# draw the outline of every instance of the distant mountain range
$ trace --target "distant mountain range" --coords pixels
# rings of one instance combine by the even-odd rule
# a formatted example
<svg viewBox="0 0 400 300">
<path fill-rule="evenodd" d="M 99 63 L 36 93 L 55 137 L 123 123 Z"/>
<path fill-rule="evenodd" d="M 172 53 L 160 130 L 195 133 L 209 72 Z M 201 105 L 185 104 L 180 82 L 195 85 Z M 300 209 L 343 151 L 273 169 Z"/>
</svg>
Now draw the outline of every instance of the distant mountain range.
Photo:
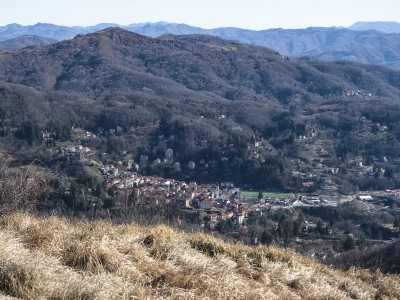
<svg viewBox="0 0 400 300">
<path fill-rule="evenodd" d="M 400 33 L 400 23 L 396 22 L 358 22 L 349 27 L 349 28 L 353 30 L 375 30 L 380 31 L 386 33 Z"/>
<path fill-rule="evenodd" d="M 25 35 L 4 41 L 0 41 L 0 50 L 17 50 L 22 49 L 26 47 L 37 46 L 44 46 L 52 44 L 58 42 L 56 39 L 50 38 L 34 35 Z"/>
<path fill-rule="evenodd" d="M 182 24 L 160 22 L 158 23 L 145 23 L 123 26 L 116 24 L 104 23 L 87 27 L 69 27 L 40 23 L 30 26 L 22 26 L 18 24 L 11 24 L 0 28 L 0 41 L 11 39 L 24 35 L 36 35 L 57 40 L 65 40 L 70 39 L 80 34 L 87 34 L 110 27 L 117 27 L 151 37 L 157 37 L 168 34 L 178 35 L 199 34 L 215 36 L 230 40 L 253 45 L 263 46 L 274 50 L 286 56 L 297 57 L 310 57 L 328 61 L 347 60 L 368 64 L 374 64 L 396 69 L 400 69 L 400 24 L 395 22 L 359 22 L 347 28 L 317 28 L 295 29 L 271 29 L 258 31 L 236 28 L 227 28 L 205 29 Z M 27 43 L 26 46 L 37 45 Z M 20 49 L 18 47 L 6 49 Z"/>
</svg>

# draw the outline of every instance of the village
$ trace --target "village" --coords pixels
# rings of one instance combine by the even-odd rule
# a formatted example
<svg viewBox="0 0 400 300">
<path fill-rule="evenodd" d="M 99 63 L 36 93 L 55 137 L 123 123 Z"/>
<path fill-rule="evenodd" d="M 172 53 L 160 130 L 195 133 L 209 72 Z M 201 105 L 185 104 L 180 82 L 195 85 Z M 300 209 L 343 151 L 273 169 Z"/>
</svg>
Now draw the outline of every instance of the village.
<svg viewBox="0 0 400 300">
<path fill-rule="evenodd" d="M 287 209 L 303 207 L 336 207 L 344 203 L 352 201 L 363 203 L 365 214 L 373 214 L 392 209 L 382 204 L 382 198 L 393 196 L 400 199 L 400 190 L 372 191 L 362 191 L 349 195 L 345 195 L 339 192 L 337 188 L 327 188 L 324 183 L 317 193 L 266 193 L 254 191 L 245 191 L 241 188 L 237 187 L 231 182 L 225 182 L 210 184 L 199 184 L 193 181 L 187 182 L 153 176 L 145 176 L 138 173 L 140 165 L 133 162 L 126 162 L 120 161 L 115 165 L 106 165 L 98 169 L 106 181 L 107 190 L 112 190 L 114 195 L 119 199 L 132 199 L 132 201 L 143 201 L 150 204 L 171 203 L 182 209 L 189 210 L 204 211 L 208 217 L 202 226 L 207 226 L 211 229 L 217 228 L 220 221 L 231 219 L 239 226 L 244 226 L 249 215 L 257 215 L 261 217 L 263 213 L 281 209 Z M 167 150 L 168 155 L 172 152 Z M 399 211 L 400 209 L 392 208 Z"/>
<path fill-rule="evenodd" d="M 332 165 L 328 158 L 329 149 L 319 147 L 315 150 L 313 159 L 308 163 L 306 159 L 293 159 L 292 177 L 300 179 L 301 185 L 298 190 L 286 194 L 270 195 L 270 197 L 263 197 L 246 193 L 246 187 L 235 187 L 234 182 L 226 182 L 206 184 L 199 184 L 193 181 L 186 182 L 173 179 L 166 179 L 159 176 L 144 176 L 141 171 L 146 168 L 169 168 L 172 173 L 193 172 L 200 168 L 204 169 L 212 168 L 215 162 L 202 159 L 198 162 L 190 161 L 184 166 L 179 162 L 175 160 L 173 149 L 169 148 L 165 150 L 164 158 L 158 158 L 153 161 L 149 161 L 149 155 L 142 154 L 136 163 L 133 159 L 126 159 L 127 150 L 122 153 L 122 159 L 105 165 L 99 162 L 95 158 L 99 153 L 87 146 L 83 146 L 82 140 L 96 138 L 96 134 L 76 128 L 74 132 L 76 142 L 57 149 L 57 155 L 65 157 L 70 161 L 96 162 L 96 168 L 106 182 L 106 190 L 112 189 L 117 197 L 125 197 L 133 195 L 138 199 L 146 199 L 155 203 L 159 201 L 176 204 L 180 207 L 186 209 L 218 210 L 220 216 L 212 218 L 214 221 L 233 217 L 241 225 L 249 212 L 304 206 L 330 206 L 334 207 L 345 202 L 355 200 L 368 201 L 368 206 L 374 198 L 391 195 L 400 196 L 397 191 L 376 191 L 372 192 L 364 191 L 359 191 L 351 193 L 343 193 L 343 187 L 336 184 L 334 178 L 342 173 L 348 173 L 360 178 L 371 179 L 384 176 L 386 171 L 382 165 L 389 162 L 384 155 L 380 160 L 370 158 L 366 160 L 357 156 L 350 159 L 344 164 Z M 252 160 L 256 159 L 262 160 L 267 155 L 274 151 L 267 141 L 253 137 L 254 141 L 249 147 L 247 159 Z M 299 144 L 311 140 L 319 133 L 315 127 L 309 127 L 306 135 L 299 136 Z M 113 133 L 123 134 L 122 128 L 118 127 Z M 221 155 L 221 161 L 227 161 L 228 157 Z M 227 151 L 236 145 L 226 145 Z M 392 161 L 391 164 L 400 164 L 400 161 Z M 204 144 L 208 141 L 200 141 Z M 379 206 L 373 209 L 379 210 Z"/>
<path fill-rule="evenodd" d="M 364 219 L 380 219 L 387 214 L 392 216 L 400 213 L 400 190 L 392 189 L 360 190 L 349 190 L 337 180 L 347 174 L 359 180 L 374 180 L 386 178 L 388 159 L 384 157 L 369 157 L 353 156 L 343 161 L 332 161 L 330 157 L 331 148 L 321 145 L 315 146 L 314 139 L 319 133 L 317 128 L 312 126 L 307 129 L 306 134 L 299 136 L 296 142 L 308 148 L 309 157 L 302 157 L 291 160 L 291 176 L 299 182 L 298 188 L 291 191 L 261 190 L 231 181 L 201 183 L 192 179 L 191 175 L 216 168 L 216 162 L 203 159 L 198 160 L 194 159 L 184 163 L 177 161 L 173 148 L 167 148 L 161 156 L 151 159 L 149 154 L 141 154 L 135 158 L 124 150 L 117 160 L 107 159 L 108 154 L 99 152 L 91 148 L 87 140 L 99 138 L 95 134 L 78 128 L 73 130 L 75 142 L 62 145 L 55 150 L 56 156 L 66 160 L 70 164 L 77 162 L 84 165 L 87 171 L 100 179 L 107 196 L 119 210 L 134 209 L 135 203 L 151 207 L 159 205 L 170 205 L 186 215 L 195 216 L 196 223 L 181 225 L 182 219 L 178 218 L 174 221 L 175 225 L 183 228 L 188 226 L 194 230 L 205 230 L 227 235 L 236 234 L 241 239 L 245 236 L 245 242 L 255 245 L 260 244 L 262 232 L 257 232 L 260 221 L 276 237 L 272 238 L 283 242 L 282 221 L 272 219 L 283 213 L 296 221 L 299 212 L 306 212 L 311 209 L 335 211 L 347 206 Z M 353 231 L 357 232 L 353 239 L 360 242 L 365 239 L 371 244 L 390 243 L 397 232 L 387 221 L 380 221 L 379 229 L 389 233 L 379 238 L 359 238 L 363 235 L 356 226 L 365 225 L 352 223 L 351 230 L 347 230 L 341 225 L 331 225 L 332 221 L 321 215 L 316 216 L 306 215 L 299 222 L 299 230 L 290 236 L 290 244 L 303 254 L 323 257 L 340 253 L 343 241 L 348 236 L 353 237 Z M 254 137 L 247 150 L 247 160 L 263 160 L 276 151 L 267 140 Z M 221 164 L 228 163 L 231 158 L 229 152 L 235 148 L 234 144 L 223 145 L 220 158 Z M 154 175 L 154 170 L 168 170 L 167 176 Z M 117 128 L 110 134 L 123 134 L 123 129 Z M 208 142 L 202 139 L 198 145 L 206 147 Z M 391 165 L 400 163 L 391 157 Z M 376 130 L 384 134 L 386 128 Z M 162 141 L 168 137 L 161 136 L 157 138 Z M 369 124 L 368 130 L 377 125 Z M 225 229 L 228 223 L 231 229 Z"/>
</svg>

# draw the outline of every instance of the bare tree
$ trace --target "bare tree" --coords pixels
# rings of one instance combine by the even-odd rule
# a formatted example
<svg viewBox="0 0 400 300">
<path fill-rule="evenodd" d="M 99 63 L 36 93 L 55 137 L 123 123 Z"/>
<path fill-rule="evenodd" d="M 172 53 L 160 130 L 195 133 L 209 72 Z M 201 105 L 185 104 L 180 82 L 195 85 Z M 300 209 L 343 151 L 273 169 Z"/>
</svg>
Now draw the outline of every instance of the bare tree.
<svg viewBox="0 0 400 300">
<path fill-rule="evenodd" d="M 8 161 L 4 158 L 0 160 L 0 214 L 8 213 L 15 211 L 30 210 L 36 206 L 40 198 L 49 192 L 49 186 L 44 179 L 39 179 L 32 174 L 30 166 L 11 167 Z"/>
</svg>

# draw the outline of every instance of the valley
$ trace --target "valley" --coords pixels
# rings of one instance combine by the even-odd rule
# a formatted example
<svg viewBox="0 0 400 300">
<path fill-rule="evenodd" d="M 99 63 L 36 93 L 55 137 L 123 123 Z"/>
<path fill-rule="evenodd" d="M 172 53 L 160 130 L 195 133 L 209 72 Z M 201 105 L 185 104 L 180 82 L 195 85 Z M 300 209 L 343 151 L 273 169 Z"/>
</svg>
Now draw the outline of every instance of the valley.
<svg viewBox="0 0 400 300">
<path fill-rule="evenodd" d="M 363 261 L 354 260 L 353 266 L 367 266 L 372 269 L 390 265 L 381 258 L 382 264 L 368 264 L 379 247 L 397 247 L 399 234 L 400 134 L 400 72 L 382 67 L 343 61 L 327 62 L 306 58 L 292 58 L 269 49 L 203 35 L 165 35 L 154 39 L 117 28 L 109 28 L 45 46 L 30 47 L 15 51 L 0 51 L 0 142 L 3 189 L 13 193 L 0 195 L 0 207 L 4 215 L 16 210 L 33 210 L 40 214 L 64 216 L 79 220 L 107 220 L 114 223 L 133 223 L 149 226 L 168 224 L 187 232 L 206 232 L 233 243 L 239 242 L 255 248 L 271 245 L 294 249 L 298 252 L 343 269 L 349 268 L 340 257 L 364 257 Z M 20 191 L 14 184 L 18 177 L 31 183 Z M 386 272 L 398 272 L 388 267 Z"/>
</svg>

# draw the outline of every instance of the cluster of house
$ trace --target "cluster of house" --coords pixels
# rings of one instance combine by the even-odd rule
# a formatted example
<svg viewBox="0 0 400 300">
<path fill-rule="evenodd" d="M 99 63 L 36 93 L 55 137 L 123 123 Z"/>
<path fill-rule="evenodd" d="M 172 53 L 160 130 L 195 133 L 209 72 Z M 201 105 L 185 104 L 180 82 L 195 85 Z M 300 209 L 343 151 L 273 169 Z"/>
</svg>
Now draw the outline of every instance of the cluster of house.
<svg viewBox="0 0 400 300">
<path fill-rule="evenodd" d="M 172 149 L 169 148 L 165 150 L 165 155 L 164 159 L 157 158 L 152 162 L 149 161 L 149 159 L 148 155 L 141 155 L 139 159 L 138 169 L 139 168 L 144 168 L 148 166 L 157 167 L 168 167 L 173 168 L 174 173 L 175 172 L 180 172 L 182 171 L 182 167 L 180 162 L 174 161 L 174 153 Z M 187 169 L 190 171 L 194 170 L 197 164 L 193 161 L 189 161 L 187 165 Z M 203 163 L 204 165 L 204 161 L 203 159 Z"/>
<path fill-rule="evenodd" d="M 85 147 L 79 144 L 75 145 L 72 144 L 65 147 L 58 148 L 56 151 L 57 155 L 59 155 L 65 157 L 70 160 L 80 160 L 84 158 L 86 158 L 94 154 L 95 153 L 91 148 L 87 147 Z"/>
<path fill-rule="evenodd" d="M 247 156 L 247 160 L 261 159 L 261 161 L 264 161 L 264 157 L 269 156 L 267 155 L 273 154 L 273 150 L 274 151 L 272 147 L 268 141 L 262 138 L 260 139 L 256 138 L 253 134 L 254 143 L 249 145 L 248 147 Z M 234 148 L 234 145 L 230 144 L 229 147 Z"/>
<path fill-rule="evenodd" d="M 307 164 L 297 159 L 291 161 L 297 166 L 292 172 L 292 176 L 300 178 L 302 182 L 302 186 L 305 191 L 313 187 L 320 190 L 332 192 L 339 190 L 339 187 L 333 183 L 332 178 L 334 176 L 340 175 L 340 170 L 344 169 L 346 173 L 358 177 L 372 179 L 383 176 L 385 172 L 385 168 L 381 166 L 388 162 L 386 156 L 379 158 L 372 158 L 370 162 L 363 157 L 357 156 L 348 161 L 344 164 L 338 165 L 338 167 L 334 167 L 326 165 L 324 154 L 321 154 L 321 156 L 315 159 L 313 165 Z M 323 148 L 319 153 L 324 153 Z"/>
<path fill-rule="evenodd" d="M 221 220 L 233 219 L 238 225 L 242 225 L 249 213 L 262 214 L 262 211 L 273 209 L 275 207 L 288 207 L 293 204 L 294 199 L 288 199 L 270 198 L 255 202 L 247 201 L 242 201 L 241 191 L 230 182 L 222 182 L 219 184 L 198 184 L 195 182 L 185 182 L 172 179 L 166 179 L 154 176 L 144 176 L 132 170 L 130 164 L 122 163 L 116 165 L 107 165 L 98 169 L 107 181 L 107 189 L 112 189 L 116 197 L 121 200 L 123 199 L 135 202 L 142 202 L 155 204 L 166 203 L 172 203 L 183 209 L 197 210 L 206 211 L 208 218 L 207 224 L 213 229 L 218 225 Z M 124 200 L 120 203 L 126 203 Z"/>
<path fill-rule="evenodd" d="M 312 138 L 313 138 L 318 135 L 316 134 L 318 133 L 316 127 L 312 126 L 309 126 L 306 131 L 304 135 L 300 135 L 298 136 L 298 140 L 306 140 Z"/>
<path fill-rule="evenodd" d="M 358 177 L 364 177 L 366 176 L 371 179 L 378 176 L 378 177 L 384 174 L 385 172 L 385 168 L 381 168 L 370 166 L 364 164 L 363 158 L 359 157 L 356 157 L 352 160 L 348 161 L 347 166 L 347 171 Z M 382 163 L 387 161 L 386 157 L 384 156 L 381 161 Z"/>
<path fill-rule="evenodd" d="M 362 90 L 352 90 L 348 89 L 341 92 L 341 96 L 344 97 L 360 97 L 366 99 L 370 99 L 372 97 L 372 93 L 369 93 Z"/>
<path fill-rule="evenodd" d="M 364 116 L 360 117 L 359 121 L 361 125 L 361 132 L 380 132 L 382 133 L 388 131 L 388 126 L 380 123 L 374 123 L 373 121 L 369 120 Z"/>
</svg>

